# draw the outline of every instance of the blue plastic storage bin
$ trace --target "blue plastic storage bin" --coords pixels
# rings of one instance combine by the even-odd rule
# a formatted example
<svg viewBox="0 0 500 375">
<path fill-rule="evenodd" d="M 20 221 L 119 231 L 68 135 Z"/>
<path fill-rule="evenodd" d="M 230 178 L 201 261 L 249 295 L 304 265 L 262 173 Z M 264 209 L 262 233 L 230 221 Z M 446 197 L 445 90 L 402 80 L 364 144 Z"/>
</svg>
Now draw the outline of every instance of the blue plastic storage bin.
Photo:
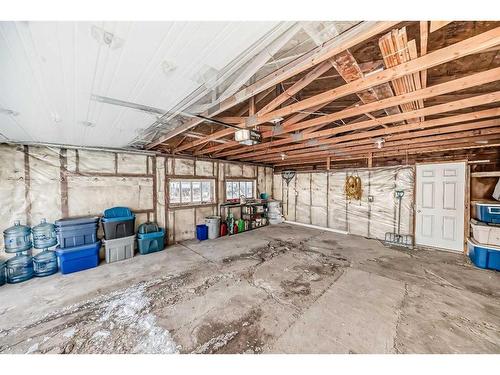
<svg viewBox="0 0 500 375">
<path fill-rule="evenodd" d="M 480 244 L 469 237 L 468 242 L 468 246 L 469 256 L 472 262 L 478 267 L 482 268 L 486 268 L 500 271 L 500 247 L 489 245 Z"/>
<path fill-rule="evenodd" d="M 63 249 L 58 247 L 56 251 L 59 261 L 59 267 L 62 274 L 66 274 L 80 271 L 98 266 L 99 262 L 99 252 L 101 245 L 100 240 L 94 243 L 71 248 Z"/>
<path fill-rule="evenodd" d="M 201 224 L 196 226 L 196 231 L 197 239 L 201 241 L 203 240 L 207 240 L 208 238 L 208 226 L 205 224 Z"/>
<path fill-rule="evenodd" d="M 473 202 L 475 205 L 476 219 L 483 222 L 489 223 L 500 224 L 500 203 L 496 202 Z"/>
<path fill-rule="evenodd" d="M 138 247 L 140 254 L 148 254 L 154 252 L 160 251 L 164 249 L 164 243 L 165 233 L 163 229 L 159 228 L 158 232 L 147 233 L 141 234 L 140 232 L 137 236 Z"/>
<path fill-rule="evenodd" d="M 102 218 L 102 222 L 104 231 L 105 239 L 108 240 L 116 239 L 131 236 L 135 234 L 135 216 L 128 207 L 113 207 L 105 210 Z"/>
<path fill-rule="evenodd" d="M 80 218 L 75 218 L 63 219 L 55 221 L 56 232 L 59 244 L 59 247 L 63 249 L 93 244 L 97 242 L 97 233 L 99 218 L 97 217 L 82 217 Z"/>
</svg>

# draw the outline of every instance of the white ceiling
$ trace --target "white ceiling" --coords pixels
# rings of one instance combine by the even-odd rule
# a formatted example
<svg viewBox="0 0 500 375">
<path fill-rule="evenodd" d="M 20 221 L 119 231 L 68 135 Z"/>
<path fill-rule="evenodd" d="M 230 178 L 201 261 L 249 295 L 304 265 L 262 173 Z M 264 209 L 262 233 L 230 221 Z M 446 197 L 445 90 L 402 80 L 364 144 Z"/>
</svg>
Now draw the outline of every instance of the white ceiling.
<svg viewBox="0 0 500 375">
<path fill-rule="evenodd" d="M 267 34 L 275 32 L 279 22 L 0 22 L 0 134 L 10 141 L 44 142 L 86 146 L 123 147 L 133 140 L 141 130 L 151 125 L 156 117 L 143 111 L 98 102 L 91 99 L 91 94 L 104 96 L 168 110 L 180 102 L 204 82 L 226 66 Z"/>
</svg>

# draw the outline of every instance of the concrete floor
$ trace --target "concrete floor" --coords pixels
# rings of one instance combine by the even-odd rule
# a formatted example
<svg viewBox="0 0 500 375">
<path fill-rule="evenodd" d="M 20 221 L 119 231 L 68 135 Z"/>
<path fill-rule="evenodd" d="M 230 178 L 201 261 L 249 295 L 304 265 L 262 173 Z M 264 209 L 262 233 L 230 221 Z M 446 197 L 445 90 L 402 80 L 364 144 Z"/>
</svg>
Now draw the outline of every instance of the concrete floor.
<svg viewBox="0 0 500 375">
<path fill-rule="evenodd" d="M 165 251 L 124 261 L 69 275 L 58 275 L 0 288 L 0 353 L 344 353 L 500 353 L 500 273 L 476 268 L 461 254 L 424 250 L 407 251 L 387 248 L 377 241 L 285 224 L 203 242 L 190 241 L 170 247 Z"/>
</svg>

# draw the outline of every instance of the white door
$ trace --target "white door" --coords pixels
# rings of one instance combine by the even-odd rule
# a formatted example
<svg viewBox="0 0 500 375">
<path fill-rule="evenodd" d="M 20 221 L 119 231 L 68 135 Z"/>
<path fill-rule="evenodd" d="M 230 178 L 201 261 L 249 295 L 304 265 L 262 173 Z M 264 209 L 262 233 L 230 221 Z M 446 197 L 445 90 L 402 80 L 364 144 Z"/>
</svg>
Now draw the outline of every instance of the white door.
<svg viewBox="0 0 500 375">
<path fill-rule="evenodd" d="M 416 165 L 416 244 L 430 246 L 463 252 L 464 232 L 465 163 L 425 164 Z"/>
</svg>

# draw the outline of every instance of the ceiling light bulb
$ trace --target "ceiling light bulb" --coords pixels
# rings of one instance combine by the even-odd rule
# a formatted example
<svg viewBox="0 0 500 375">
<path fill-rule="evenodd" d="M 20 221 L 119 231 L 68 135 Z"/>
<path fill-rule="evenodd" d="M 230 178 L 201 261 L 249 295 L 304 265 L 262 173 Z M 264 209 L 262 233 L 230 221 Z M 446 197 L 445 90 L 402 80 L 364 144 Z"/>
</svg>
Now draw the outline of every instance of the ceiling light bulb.
<svg viewBox="0 0 500 375">
<path fill-rule="evenodd" d="M 384 143 L 385 143 L 385 139 L 384 138 L 380 138 L 376 140 L 375 143 L 376 144 L 378 149 L 381 149 Z"/>
<path fill-rule="evenodd" d="M 281 153 L 281 160 L 285 160 L 286 156 L 286 154 L 285 153 Z"/>
</svg>

